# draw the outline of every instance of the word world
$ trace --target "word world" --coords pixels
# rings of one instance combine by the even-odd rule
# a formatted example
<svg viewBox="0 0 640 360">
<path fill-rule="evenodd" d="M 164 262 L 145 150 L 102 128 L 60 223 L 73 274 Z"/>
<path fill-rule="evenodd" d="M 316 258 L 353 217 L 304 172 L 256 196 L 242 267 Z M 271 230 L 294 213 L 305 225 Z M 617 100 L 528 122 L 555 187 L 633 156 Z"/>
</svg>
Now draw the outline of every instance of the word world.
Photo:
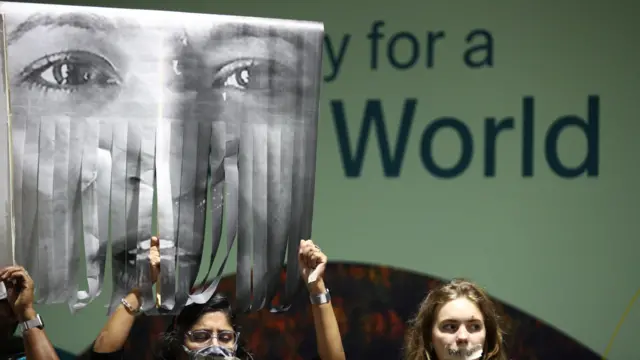
<svg viewBox="0 0 640 360">
<path fill-rule="evenodd" d="M 419 137 L 419 153 L 422 164 L 426 171 L 436 178 L 452 179 L 464 174 L 472 162 L 477 149 L 476 142 L 470 129 L 462 120 L 452 116 L 442 116 L 429 121 L 424 129 L 417 129 L 413 126 L 419 103 L 417 99 L 405 99 L 400 121 L 386 119 L 382 101 L 378 99 L 370 99 L 365 102 L 362 119 L 359 128 L 349 128 L 346 113 L 345 105 L 342 100 L 333 100 L 330 104 L 344 172 L 347 177 L 359 177 L 361 172 L 372 134 L 376 137 L 381 157 L 383 174 L 387 177 L 399 177 L 412 133 Z M 543 154 L 550 170 L 558 176 L 564 178 L 573 178 L 581 176 L 596 177 L 599 173 L 599 131 L 600 99 L 596 94 L 587 97 L 586 117 L 570 114 L 558 116 L 545 132 Z M 519 119 L 515 116 L 484 116 L 484 149 L 481 150 L 484 176 L 489 177 L 496 176 L 496 158 L 499 151 L 497 141 L 499 136 L 519 136 L 521 140 L 521 176 L 526 177 L 534 177 L 534 135 L 536 127 L 535 108 L 536 104 L 533 96 L 527 96 L 522 99 L 522 114 Z M 558 150 L 561 132 L 573 128 L 582 132 L 587 141 L 583 161 L 576 166 L 570 166 L 563 163 L 559 157 Z M 456 132 L 460 140 L 460 155 L 455 164 L 448 166 L 439 165 L 435 160 L 433 154 L 433 141 L 442 129 L 449 129 Z M 394 145 L 389 139 L 387 131 L 389 123 L 398 124 L 397 138 Z M 353 138 L 349 133 L 355 133 L 355 140 L 349 140 Z"/>
</svg>

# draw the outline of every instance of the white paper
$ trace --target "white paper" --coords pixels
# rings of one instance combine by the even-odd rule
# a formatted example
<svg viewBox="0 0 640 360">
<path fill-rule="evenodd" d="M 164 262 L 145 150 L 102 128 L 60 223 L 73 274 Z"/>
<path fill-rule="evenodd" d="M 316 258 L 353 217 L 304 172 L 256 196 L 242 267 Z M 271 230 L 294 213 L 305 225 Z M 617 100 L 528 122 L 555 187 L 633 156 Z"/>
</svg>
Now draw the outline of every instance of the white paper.
<svg viewBox="0 0 640 360">
<path fill-rule="evenodd" d="M 0 282 L 0 300 L 3 300 L 7 298 L 7 290 L 5 285 L 4 282 Z"/>
<path fill-rule="evenodd" d="M 14 240 L 15 242 L 13 225 L 14 221 L 12 194 L 12 178 L 10 133 L 9 110 L 7 106 L 9 96 L 5 84 L 5 74 L 4 51 L 0 49 L 0 64 L 2 84 L 0 86 L 2 96 L 0 100 L 0 175 L 0 207 L 0 212 L 2 216 L 0 218 L 0 268 L 14 264 Z M 4 43 L 5 39 L 4 22 L 4 16 L 0 13 L 0 39 Z M 1 299 L 3 289 L 6 291 L 3 284 L 0 282 L 0 297 Z"/>
</svg>

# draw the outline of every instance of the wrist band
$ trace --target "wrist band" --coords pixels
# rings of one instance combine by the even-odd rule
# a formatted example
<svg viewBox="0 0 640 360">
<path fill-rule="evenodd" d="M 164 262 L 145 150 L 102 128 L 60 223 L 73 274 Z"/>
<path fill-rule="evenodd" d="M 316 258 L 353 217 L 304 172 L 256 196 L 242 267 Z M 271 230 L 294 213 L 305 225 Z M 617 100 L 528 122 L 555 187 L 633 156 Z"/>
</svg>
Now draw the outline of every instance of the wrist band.
<svg viewBox="0 0 640 360">
<path fill-rule="evenodd" d="M 127 302 L 125 298 L 122 298 L 120 302 L 125 307 L 127 311 L 133 315 L 137 315 L 140 313 L 140 309 L 135 309 Z"/>
<path fill-rule="evenodd" d="M 310 298 L 311 304 L 316 305 L 320 305 L 325 304 L 330 302 L 331 298 L 330 294 L 329 289 L 326 289 L 325 293 L 320 294 L 318 295 L 314 295 L 310 296 Z"/>
</svg>

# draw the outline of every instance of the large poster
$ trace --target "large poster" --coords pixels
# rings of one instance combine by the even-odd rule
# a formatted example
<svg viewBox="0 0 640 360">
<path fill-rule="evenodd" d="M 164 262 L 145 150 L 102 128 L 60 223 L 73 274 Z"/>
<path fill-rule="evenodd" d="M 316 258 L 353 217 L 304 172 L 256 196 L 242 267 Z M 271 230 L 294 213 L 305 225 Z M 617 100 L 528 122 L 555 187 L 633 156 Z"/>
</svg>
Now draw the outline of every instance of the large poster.
<svg viewBox="0 0 640 360">
<path fill-rule="evenodd" d="M 143 287 L 145 311 L 154 308 L 154 299 L 149 280 L 147 256 L 151 234 L 159 235 L 162 276 L 158 286 L 164 311 L 177 311 L 188 301 L 205 301 L 216 287 L 222 272 L 208 271 L 217 276 L 208 286 L 190 297 L 202 258 L 227 257 L 237 238 L 237 294 L 240 308 L 247 310 L 266 307 L 276 291 L 276 279 L 289 247 L 310 236 L 314 187 L 316 137 L 323 29 L 320 23 L 166 12 L 8 3 L 0 3 L 6 24 L 4 53 L 7 60 L 4 79 L 10 91 L 7 112 L 12 118 L 15 231 L 15 260 L 33 274 L 40 303 L 69 303 L 73 309 L 80 309 L 101 294 L 108 251 L 111 247 L 114 288 L 111 307 L 134 286 Z M 207 210 L 211 210 L 212 256 L 202 256 Z M 298 284 L 298 269 L 293 268 L 284 296 L 292 299 Z M 77 279 L 76 274 L 86 267 L 86 279 Z M 4 248 L 8 239 L 0 240 Z"/>
</svg>

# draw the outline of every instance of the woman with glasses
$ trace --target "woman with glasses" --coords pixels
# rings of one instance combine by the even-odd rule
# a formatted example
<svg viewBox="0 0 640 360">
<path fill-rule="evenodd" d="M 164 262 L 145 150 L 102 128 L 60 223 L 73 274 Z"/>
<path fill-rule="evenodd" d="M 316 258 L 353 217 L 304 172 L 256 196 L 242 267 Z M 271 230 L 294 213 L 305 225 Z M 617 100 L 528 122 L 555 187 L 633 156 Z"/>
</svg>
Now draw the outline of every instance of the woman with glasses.
<svg viewBox="0 0 640 360">
<path fill-rule="evenodd" d="M 158 350 L 154 356 L 159 359 L 168 360 L 191 359 L 236 359 L 243 360 L 252 359 L 250 353 L 240 345 L 238 332 L 230 302 L 223 295 L 215 294 L 206 304 L 191 304 L 185 307 L 175 319 L 170 329 L 159 338 Z M 311 240 L 301 240 L 299 251 L 299 260 L 302 276 L 309 289 L 319 354 L 321 360 L 346 360 L 337 322 L 323 278 L 327 258 Z M 134 289 L 125 297 L 109 319 L 94 343 L 91 354 L 91 359 L 123 359 L 123 347 L 131 329 L 140 305 L 140 299 L 138 291 Z M 149 257 L 153 282 L 158 278 L 160 260 L 157 238 L 152 238 Z M 317 276 L 317 280 L 310 283 L 307 281 L 312 272 Z"/>
<path fill-rule="evenodd" d="M 230 303 L 224 295 L 216 294 L 205 304 L 193 304 L 184 308 L 175 321 L 171 329 L 162 336 L 160 346 L 157 357 L 161 359 L 181 359 L 185 358 L 194 359 L 211 359 L 219 357 L 225 358 L 251 359 L 250 355 L 243 347 L 238 344 L 239 333 L 236 327 Z M 94 344 L 94 352 L 98 350 Z"/>
</svg>

